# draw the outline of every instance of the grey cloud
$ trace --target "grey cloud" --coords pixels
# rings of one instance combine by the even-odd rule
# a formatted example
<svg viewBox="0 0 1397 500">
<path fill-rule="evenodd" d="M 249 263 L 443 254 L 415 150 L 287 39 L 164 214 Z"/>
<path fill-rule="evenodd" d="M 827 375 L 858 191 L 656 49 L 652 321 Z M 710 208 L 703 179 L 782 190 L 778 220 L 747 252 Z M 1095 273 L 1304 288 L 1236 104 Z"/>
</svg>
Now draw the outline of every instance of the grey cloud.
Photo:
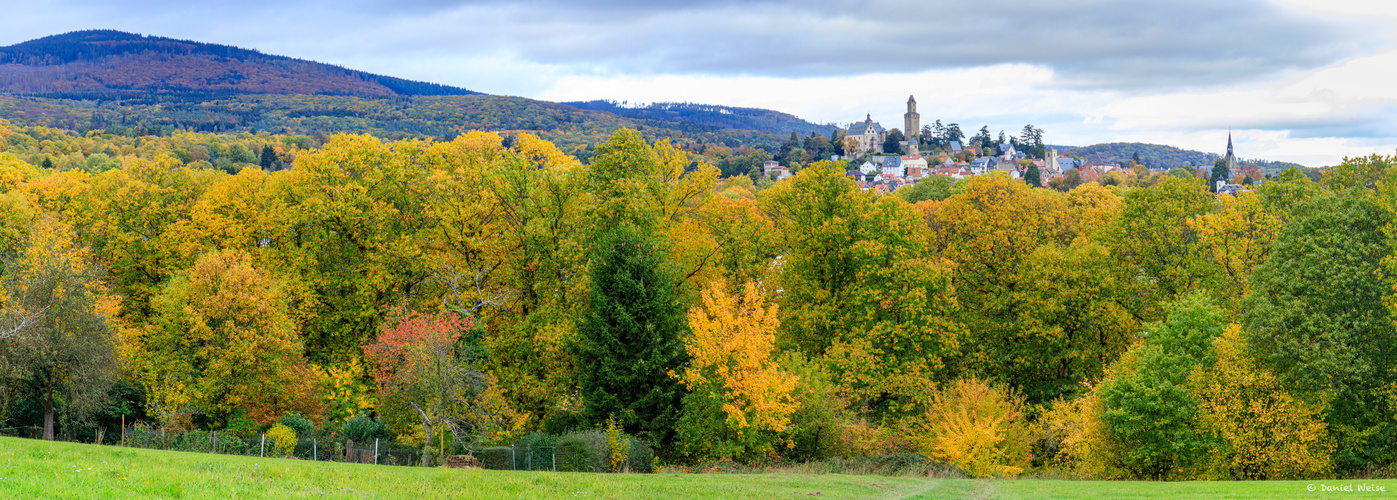
<svg viewBox="0 0 1397 500">
<path fill-rule="evenodd" d="M 52 17 L 69 19 L 69 29 L 109 27 L 211 42 L 244 45 L 286 55 L 338 62 L 352 66 L 357 59 L 428 58 L 506 53 L 532 62 L 606 74 L 695 74 L 793 77 L 896 73 L 1008 63 L 1041 64 L 1055 69 L 1062 85 L 1085 88 L 1155 88 L 1235 83 L 1283 72 L 1317 67 L 1375 48 L 1377 40 L 1353 23 L 1306 17 L 1263 0 L 1180 0 L 1147 2 L 1120 0 L 978 1 L 831 0 L 744 2 L 733 0 L 681 0 L 648 3 L 623 0 L 402 0 L 316 1 L 290 4 L 268 0 L 216 5 L 160 0 L 121 6 L 74 0 Z M 106 26 L 71 25 L 84 19 L 108 21 Z"/>
</svg>

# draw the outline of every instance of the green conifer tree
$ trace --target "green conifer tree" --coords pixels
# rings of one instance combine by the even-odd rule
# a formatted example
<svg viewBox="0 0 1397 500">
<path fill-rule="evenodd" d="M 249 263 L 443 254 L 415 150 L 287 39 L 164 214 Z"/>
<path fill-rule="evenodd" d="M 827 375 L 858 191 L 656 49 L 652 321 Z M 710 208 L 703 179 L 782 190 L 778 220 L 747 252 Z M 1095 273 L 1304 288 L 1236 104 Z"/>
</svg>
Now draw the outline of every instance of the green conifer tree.
<svg viewBox="0 0 1397 500">
<path fill-rule="evenodd" d="M 1024 176 L 1024 181 L 1029 185 L 1036 188 L 1042 187 L 1041 178 L 1041 174 L 1036 164 L 1030 164 Z"/>
<path fill-rule="evenodd" d="M 680 411 L 682 390 L 677 380 L 668 374 L 682 369 L 686 359 L 681 341 L 688 327 L 675 292 L 675 284 L 665 270 L 664 257 L 638 229 L 622 224 L 599 237 L 591 272 L 590 310 L 581 323 L 574 353 L 579 371 L 578 380 L 587 418 L 595 424 L 614 416 L 627 432 L 641 435 L 660 448 L 667 441 Z"/>
</svg>

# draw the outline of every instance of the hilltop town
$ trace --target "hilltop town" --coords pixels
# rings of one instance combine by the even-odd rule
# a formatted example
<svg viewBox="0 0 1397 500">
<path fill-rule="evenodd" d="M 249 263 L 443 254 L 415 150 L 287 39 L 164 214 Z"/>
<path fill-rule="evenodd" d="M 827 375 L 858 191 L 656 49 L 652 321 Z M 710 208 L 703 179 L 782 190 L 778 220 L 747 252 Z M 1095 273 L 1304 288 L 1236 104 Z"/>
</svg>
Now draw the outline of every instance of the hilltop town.
<svg viewBox="0 0 1397 500">
<path fill-rule="evenodd" d="M 863 189 L 889 192 L 934 176 L 958 179 L 995 172 L 1036 185 L 1065 191 L 1083 183 L 1096 182 L 1105 185 L 1122 185 L 1133 175 L 1145 176 L 1169 173 L 1170 169 L 1149 165 L 1137 155 L 1130 161 L 1118 163 L 1092 162 L 1080 156 L 1064 156 L 1059 149 L 1044 144 L 1042 130 L 1026 124 L 1019 136 L 1010 136 L 1001 131 L 997 140 L 991 137 L 988 127 L 982 127 L 976 135 L 966 138 L 956 122 L 944 126 L 940 120 L 922 126 L 914 95 L 909 97 L 901 128 L 887 129 L 867 114 L 865 120 L 853 122 L 832 136 L 831 141 L 843 154 L 830 155 L 830 159 L 845 160 L 849 166 L 846 175 L 855 179 Z M 1218 192 L 1234 193 L 1267 177 L 1267 172 L 1253 164 L 1244 164 L 1236 157 L 1230 134 L 1225 154 L 1214 164 L 1176 168 L 1180 174 L 1210 178 L 1209 186 Z M 790 177 L 801 165 L 772 159 L 763 163 L 762 174 L 774 181 Z"/>
</svg>

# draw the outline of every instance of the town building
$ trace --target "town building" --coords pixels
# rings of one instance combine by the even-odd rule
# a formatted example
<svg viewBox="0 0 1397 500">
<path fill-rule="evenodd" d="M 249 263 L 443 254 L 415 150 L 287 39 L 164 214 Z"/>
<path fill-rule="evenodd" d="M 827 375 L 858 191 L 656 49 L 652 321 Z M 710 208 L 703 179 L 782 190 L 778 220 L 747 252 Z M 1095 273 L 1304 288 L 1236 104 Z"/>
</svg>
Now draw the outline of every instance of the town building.
<svg viewBox="0 0 1397 500">
<path fill-rule="evenodd" d="M 871 113 L 865 121 L 852 123 L 846 130 L 844 138 L 846 143 L 845 148 L 847 155 L 856 156 L 881 147 L 883 143 L 885 131 L 882 126 L 871 120 Z"/>
</svg>

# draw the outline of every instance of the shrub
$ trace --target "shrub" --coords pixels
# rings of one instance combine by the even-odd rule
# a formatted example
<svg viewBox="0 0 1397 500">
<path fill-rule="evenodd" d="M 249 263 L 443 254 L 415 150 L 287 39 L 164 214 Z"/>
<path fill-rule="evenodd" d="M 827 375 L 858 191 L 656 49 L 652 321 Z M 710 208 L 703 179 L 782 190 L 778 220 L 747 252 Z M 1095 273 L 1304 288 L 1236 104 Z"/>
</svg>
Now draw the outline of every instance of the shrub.
<svg viewBox="0 0 1397 500">
<path fill-rule="evenodd" d="M 568 433 L 556 439 L 556 450 L 558 454 L 558 470 L 585 472 L 605 472 L 612 471 L 612 441 L 606 433 L 597 429 Z M 649 443 L 626 434 L 619 434 L 614 439 L 618 449 L 625 448 L 627 453 L 620 454 L 620 469 L 632 472 L 647 473 L 651 471 L 654 455 Z"/>
<path fill-rule="evenodd" d="M 266 433 L 267 438 L 273 440 L 275 444 L 274 448 L 276 456 L 293 456 L 298 440 L 296 432 L 288 426 L 279 423 L 272 426 Z"/>
<path fill-rule="evenodd" d="M 566 457 L 559 460 L 559 470 L 565 470 L 583 472 L 604 472 L 608 470 L 610 447 L 605 434 L 599 430 L 594 429 L 567 434 L 559 438 L 556 443 L 558 454 Z"/>
<path fill-rule="evenodd" d="M 236 409 L 229 418 L 226 425 L 225 430 L 232 433 L 239 438 L 246 439 L 252 438 L 258 434 L 259 428 L 256 422 L 241 409 Z"/>
<path fill-rule="evenodd" d="M 342 432 L 342 437 L 359 443 L 372 441 L 374 439 L 385 439 L 391 437 L 383 424 L 364 414 L 356 414 L 345 422 Z"/>
<path fill-rule="evenodd" d="M 293 412 L 283 416 L 280 420 L 279 423 L 288 427 L 295 431 L 298 436 L 310 436 L 314 434 L 315 426 L 313 422 L 298 412 Z"/>
<path fill-rule="evenodd" d="M 924 456 L 956 465 L 972 477 L 1001 477 L 1018 475 L 1031 464 L 1030 448 L 1034 438 L 1033 429 L 1026 420 L 1024 397 L 1013 391 L 991 386 L 986 382 L 974 378 L 954 381 L 932 395 L 932 399 L 923 421 L 914 423 L 914 439 Z"/>
</svg>

